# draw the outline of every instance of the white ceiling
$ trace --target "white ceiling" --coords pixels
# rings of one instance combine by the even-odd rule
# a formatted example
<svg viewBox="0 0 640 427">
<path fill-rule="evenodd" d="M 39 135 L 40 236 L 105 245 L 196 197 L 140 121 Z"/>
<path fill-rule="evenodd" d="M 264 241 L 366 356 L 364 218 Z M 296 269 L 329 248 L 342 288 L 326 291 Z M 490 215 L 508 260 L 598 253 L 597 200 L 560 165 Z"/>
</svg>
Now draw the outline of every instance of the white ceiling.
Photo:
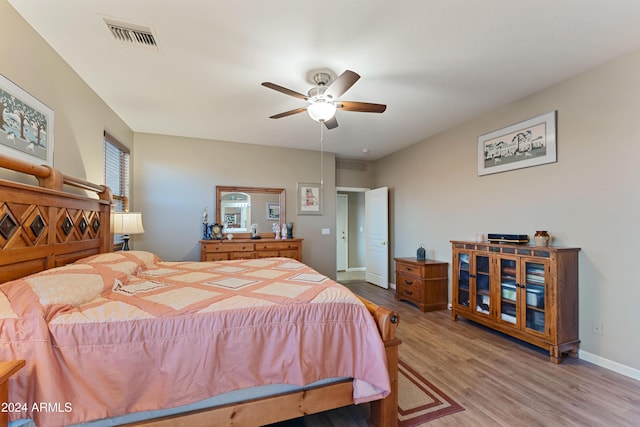
<svg viewBox="0 0 640 427">
<path fill-rule="evenodd" d="M 315 150 L 319 150 L 320 126 L 304 113 L 275 120 L 268 116 L 306 105 L 303 101 L 261 86 L 265 80 L 305 94 L 312 86 L 306 76 L 311 69 L 328 68 L 339 74 L 349 68 L 363 77 L 339 99 L 388 104 L 384 114 L 338 111 L 339 128 L 324 132 L 324 148 L 344 158 L 377 159 L 467 120 L 485 110 L 516 100 L 631 50 L 640 49 L 640 0 L 627 0 L 323 0 L 218 1 L 214 0 L 7 0 L 134 131 Z M 127 45 L 114 39 L 104 23 L 104 18 L 151 28 L 159 45 L 157 49 Z"/>
</svg>

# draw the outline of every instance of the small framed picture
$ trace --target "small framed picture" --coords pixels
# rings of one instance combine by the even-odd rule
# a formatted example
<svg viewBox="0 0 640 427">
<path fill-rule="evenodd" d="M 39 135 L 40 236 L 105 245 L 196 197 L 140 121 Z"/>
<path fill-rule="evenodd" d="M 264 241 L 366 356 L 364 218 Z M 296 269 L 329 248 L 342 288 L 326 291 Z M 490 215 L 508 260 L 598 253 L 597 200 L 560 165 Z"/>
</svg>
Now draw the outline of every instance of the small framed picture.
<svg viewBox="0 0 640 427">
<path fill-rule="evenodd" d="M 279 203 L 275 203 L 267 202 L 266 205 L 267 220 L 274 221 L 279 221 L 280 219 L 280 205 Z"/>
<path fill-rule="evenodd" d="M 301 183 L 299 182 L 297 186 L 297 192 L 298 214 L 301 215 L 323 215 L 322 206 L 322 186 L 318 183 Z"/>
</svg>

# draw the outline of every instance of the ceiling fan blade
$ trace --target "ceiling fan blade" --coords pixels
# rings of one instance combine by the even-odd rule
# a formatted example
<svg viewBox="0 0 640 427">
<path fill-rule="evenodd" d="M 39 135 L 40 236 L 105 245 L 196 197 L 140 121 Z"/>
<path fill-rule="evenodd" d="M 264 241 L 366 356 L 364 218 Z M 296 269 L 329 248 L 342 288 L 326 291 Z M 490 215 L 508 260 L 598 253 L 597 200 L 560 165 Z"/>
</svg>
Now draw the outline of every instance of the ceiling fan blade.
<svg viewBox="0 0 640 427">
<path fill-rule="evenodd" d="M 361 102 L 341 101 L 336 103 L 336 108 L 346 111 L 364 112 L 377 113 L 383 113 L 386 109 L 386 105 L 382 104 L 369 103 Z"/>
<path fill-rule="evenodd" d="M 323 122 L 327 129 L 333 129 L 339 126 L 336 118 L 335 116 L 330 119 L 326 121 Z"/>
<path fill-rule="evenodd" d="M 269 117 L 272 119 L 277 119 L 288 116 L 292 115 L 306 111 L 307 107 L 302 107 L 292 110 L 291 110 L 281 113 Z"/>
<path fill-rule="evenodd" d="M 273 83 L 269 82 L 264 82 L 260 85 L 280 92 L 306 101 L 308 98 L 307 96 Z"/>
<path fill-rule="evenodd" d="M 359 80 L 360 76 L 356 73 L 350 70 L 346 70 L 329 85 L 325 92 L 325 95 L 329 95 L 335 100 L 345 93 L 349 89 Z"/>
</svg>

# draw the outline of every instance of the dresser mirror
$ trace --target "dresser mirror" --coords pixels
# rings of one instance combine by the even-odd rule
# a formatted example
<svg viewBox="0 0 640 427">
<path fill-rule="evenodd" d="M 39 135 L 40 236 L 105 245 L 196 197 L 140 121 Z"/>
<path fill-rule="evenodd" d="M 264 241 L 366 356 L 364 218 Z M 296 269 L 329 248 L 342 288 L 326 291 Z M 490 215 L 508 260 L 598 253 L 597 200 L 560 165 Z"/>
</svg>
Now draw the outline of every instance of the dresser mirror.
<svg viewBox="0 0 640 427">
<path fill-rule="evenodd" d="M 273 227 L 276 223 L 281 230 L 282 224 L 286 222 L 285 213 L 285 189 L 278 188 L 245 187 L 229 186 L 216 186 L 216 223 L 224 225 L 224 232 L 238 238 L 250 237 L 252 225 L 257 226 L 258 234 L 265 237 L 274 237 Z"/>
</svg>

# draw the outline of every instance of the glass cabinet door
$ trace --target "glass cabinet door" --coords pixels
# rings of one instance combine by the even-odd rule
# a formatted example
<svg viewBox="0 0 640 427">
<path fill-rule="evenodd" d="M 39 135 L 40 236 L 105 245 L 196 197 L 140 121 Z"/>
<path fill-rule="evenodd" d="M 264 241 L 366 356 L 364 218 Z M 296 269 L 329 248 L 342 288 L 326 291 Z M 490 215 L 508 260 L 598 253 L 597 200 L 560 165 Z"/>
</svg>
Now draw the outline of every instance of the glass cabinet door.
<svg viewBox="0 0 640 427">
<path fill-rule="evenodd" d="M 517 324 L 517 314 L 518 290 L 520 286 L 517 281 L 518 273 L 518 260 L 509 258 L 499 258 L 499 265 L 500 299 L 500 305 L 499 316 L 500 320 L 512 324 Z"/>
<path fill-rule="evenodd" d="M 464 307 L 470 307 L 470 257 L 469 253 L 458 253 L 457 277 L 458 277 L 457 283 L 453 285 L 457 287 L 457 305 Z"/>
<path fill-rule="evenodd" d="M 545 262 L 524 260 L 524 282 L 526 290 L 525 328 L 533 330 L 541 333 L 545 333 L 546 315 L 545 309 L 546 287 L 545 273 L 547 270 Z"/>
<path fill-rule="evenodd" d="M 490 260 L 488 256 L 482 255 L 475 255 L 475 272 L 472 276 L 475 280 L 475 302 L 476 312 L 488 315 L 491 315 L 490 298 Z"/>
</svg>

